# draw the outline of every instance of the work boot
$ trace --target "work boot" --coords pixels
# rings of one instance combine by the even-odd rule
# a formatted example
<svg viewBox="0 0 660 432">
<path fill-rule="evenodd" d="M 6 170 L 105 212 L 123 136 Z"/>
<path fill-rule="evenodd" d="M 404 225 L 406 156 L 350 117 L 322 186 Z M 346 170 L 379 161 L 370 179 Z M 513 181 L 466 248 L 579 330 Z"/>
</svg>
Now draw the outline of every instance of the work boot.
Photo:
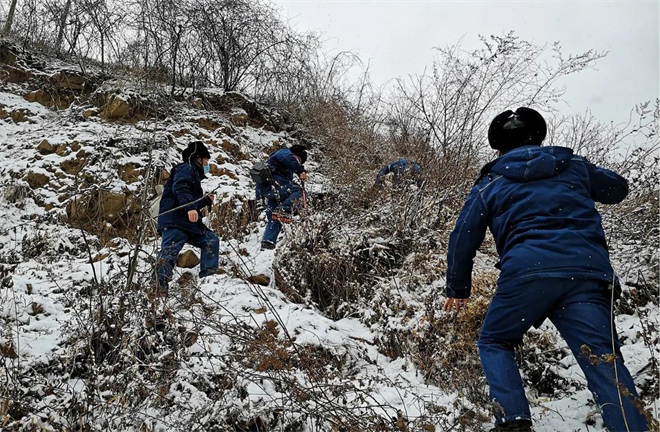
<svg viewBox="0 0 660 432">
<path fill-rule="evenodd" d="M 261 250 L 271 250 L 275 249 L 276 246 L 275 243 L 265 240 L 261 242 Z"/>
<path fill-rule="evenodd" d="M 202 278 L 213 275 L 220 275 L 226 273 L 224 269 L 217 267 L 218 268 L 214 268 L 208 269 L 203 272 L 200 271 L 199 276 L 199 278 Z"/>
<path fill-rule="evenodd" d="M 491 432 L 532 432 L 531 426 L 532 422 L 527 419 L 522 419 L 520 420 L 516 420 L 500 424 L 491 430 Z"/>
<path fill-rule="evenodd" d="M 291 213 L 281 209 L 278 209 L 274 210 L 271 217 L 273 219 L 285 224 L 291 223 L 293 220 L 293 216 Z"/>
</svg>

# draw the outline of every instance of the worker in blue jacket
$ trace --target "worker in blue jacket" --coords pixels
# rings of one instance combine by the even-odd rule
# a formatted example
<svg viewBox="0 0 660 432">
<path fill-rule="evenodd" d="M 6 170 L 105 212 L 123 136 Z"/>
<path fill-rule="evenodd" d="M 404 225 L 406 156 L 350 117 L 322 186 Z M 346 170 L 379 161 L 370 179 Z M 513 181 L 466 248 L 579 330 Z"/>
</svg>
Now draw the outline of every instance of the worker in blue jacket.
<svg viewBox="0 0 660 432">
<path fill-rule="evenodd" d="M 521 343 L 524 333 L 533 325 L 538 326 L 549 317 L 568 344 L 583 371 L 602 413 L 605 424 L 610 431 L 648 431 L 645 418 L 632 402 L 638 396 L 631 375 L 624 364 L 614 326 L 611 305 L 615 293 L 607 288 L 618 283 L 610 263 L 604 231 L 595 203 L 618 204 L 629 193 L 626 180 L 611 170 L 597 167 L 565 146 L 540 147 L 546 135 L 546 123 L 539 113 L 529 108 L 518 108 L 515 112 L 507 111 L 495 117 L 490 126 L 488 136 L 491 147 L 499 151 L 500 157 L 484 166 L 463 207 L 449 240 L 445 311 L 457 310 L 466 305 L 471 292 L 471 275 L 474 258 L 488 227 L 494 237 L 500 260 L 497 266 L 501 271 L 495 293 L 483 323 L 478 343 L 480 358 L 490 389 L 490 398 L 496 407 L 495 431 L 531 431 L 531 417 L 522 382 L 514 357 L 514 348 Z"/>
<path fill-rule="evenodd" d="M 179 253 L 186 243 L 199 247 L 201 251 L 199 276 L 204 277 L 215 273 L 218 267 L 219 257 L 219 240 L 216 234 L 205 226 L 202 221 L 201 209 L 212 206 L 214 195 L 205 196 L 201 186 L 201 181 L 209 171 L 208 163 L 210 156 L 208 150 L 201 141 L 194 141 L 182 152 L 183 162 L 174 167 L 164 188 L 160 204 L 158 223 L 158 232 L 162 237 L 162 245 L 157 259 L 156 276 L 158 287 L 158 294 L 166 296 L 168 292 L 168 284 Z"/>
<path fill-rule="evenodd" d="M 383 167 L 378 173 L 376 177 L 375 184 L 378 186 L 383 186 L 383 181 L 385 176 L 391 173 L 393 177 L 392 181 L 395 186 L 401 186 L 407 181 L 414 182 L 417 186 L 421 186 L 422 181 L 421 176 L 421 168 L 419 164 L 413 161 L 402 158 Z"/>
<path fill-rule="evenodd" d="M 261 199 L 265 201 L 266 208 L 267 224 L 262 238 L 261 249 L 274 249 L 283 223 L 291 222 L 293 213 L 297 210 L 298 203 L 302 196 L 303 190 L 301 186 L 293 181 L 296 174 L 304 182 L 308 178 L 303 164 L 307 161 L 307 152 L 304 146 L 296 144 L 288 148 L 283 148 L 272 153 L 267 161 L 272 178 L 270 182 L 256 185 L 256 194 L 257 200 Z"/>
</svg>

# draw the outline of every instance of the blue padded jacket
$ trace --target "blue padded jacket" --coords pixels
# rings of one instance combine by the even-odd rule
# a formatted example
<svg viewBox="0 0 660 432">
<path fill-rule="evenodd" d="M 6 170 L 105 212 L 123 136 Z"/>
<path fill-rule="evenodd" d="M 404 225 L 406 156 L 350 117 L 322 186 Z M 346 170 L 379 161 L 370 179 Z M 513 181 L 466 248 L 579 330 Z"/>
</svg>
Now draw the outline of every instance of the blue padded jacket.
<svg viewBox="0 0 660 432">
<path fill-rule="evenodd" d="M 163 214 L 164 212 L 194 201 L 204 196 L 201 184 L 201 180 L 204 176 L 203 168 L 196 164 L 182 163 L 174 167 L 168 180 L 164 188 L 160 204 L 158 223 L 158 232 L 167 227 L 174 227 L 195 234 L 203 234 L 207 229 L 202 222 L 202 218 L 200 213 L 197 223 L 190 222 L 187 214 L 189 210 L 195 210 L 199 212 L 205 207 L 212 204 L 210 198 L 206 197 L 192 204 L 185 206 L 180 209 Z"/>
<path fill-rule="evenodd" d="M 383 167 L 378 173 L 376 179 L 376 183 L 379 184 L 382 182 L 382 177 L 390 173 L 393 173 L 393 184 L 400 184 L 404 179 L 407 176 L 413 177 L 420 174 L 421 168 L 419 164 L 413 161 L 410 161 L 406 159 L 399 159 L 399 160 L 392 162 L 388 165 Z"/>
<path fill-rule="evenodd" d="M 284 186 L 293 181 L 293 175 L 295 174 L 299 175 L 305 171 L 304 166 L 298 162 L 293 153 L 287 148 L 278 150 L 271 154 L 267 162 L 271 169 L 273 178 L 277 185 Z"/>
<path fill-rule="evenodd" d="M 600 216 L 594 203 L 615 204 L 621 202 L 628 193 L 627 181 L 613 171 L 595 166 L 568 148 L 555 146 L 550 147 L 524 146 L 511 151 L 485 166 L 467 199 L 450 237 L 447 265 L 447 297 L 468 298 L 471 292 L 471 275 L 474 257 L 485 236 L 486 228 L 493 234 L 500 260 L 497 266 L 501 271 L 498 282 L 499 286 L 545 277 L 578 278 L 612 281 L 614 277 Z"/>
</svg>

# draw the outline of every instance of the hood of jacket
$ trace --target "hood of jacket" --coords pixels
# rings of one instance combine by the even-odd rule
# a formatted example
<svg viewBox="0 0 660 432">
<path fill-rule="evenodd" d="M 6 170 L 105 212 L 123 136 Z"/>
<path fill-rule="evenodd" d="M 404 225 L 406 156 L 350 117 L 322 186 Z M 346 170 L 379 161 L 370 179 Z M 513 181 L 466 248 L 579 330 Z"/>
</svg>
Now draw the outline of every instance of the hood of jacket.
<svg viewBox="0 0 660 432">
<path fill-rule="evenodd" d="M 484 169 L 489 168 L 487 171 L 500 175 L 517 182 L 526 182 L 538 180 L 555 176 L 569 167 L 570 161 L 573 156 L 573 150 L 564 147 L 552 146 L 547 147 L 531 146 L 524 146 L 513 150 L 509 152 L 487 165 Z"/>
</svg>

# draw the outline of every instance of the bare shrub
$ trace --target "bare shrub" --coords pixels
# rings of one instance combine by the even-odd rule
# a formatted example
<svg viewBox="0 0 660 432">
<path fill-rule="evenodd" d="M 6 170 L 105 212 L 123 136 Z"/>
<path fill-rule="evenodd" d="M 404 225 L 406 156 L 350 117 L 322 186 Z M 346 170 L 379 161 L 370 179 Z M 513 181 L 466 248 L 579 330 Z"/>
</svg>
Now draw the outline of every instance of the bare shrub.
<svg viewBox="0 0 660 432">
<path fill-rule="evenodd" d="M 14 204 L 19 204 L 27 198 L 32 197 L 31 188 L 26 185 L 9 185 L 5 187 L 3 195 L 5 200 L 9 203 Z"/>
<path fill-rule="evenodd" d="M 72 226 L 86 230 L 99 236 L 103 244 L 115 237 L 119 236 L 127 238 L 133 238 L 140 220 L 143 207 L 138 199 L 131 194 L 119 194 L 102 190 L 94 190 L 86 196 L 71 200 L 67 207 L 67 217 Z"/>
<path fill-rule="evenodd" d="M 190 2 L 148 0 L 127 2 L 89 0 L 58 2 L 32 0 L 18 3 L 2 29 L 26 47 L 73 58 L 83 74 L 99 69 L 102 75 L 119 74 L 124 78 L 128 70 L 133 79 L 148 88 L 164 83 L 170 84 L 169 97 L 182 97 L 189 91 L 213 85 L 227 91 L 249 92 L 262 99 L 294 103 L 322 94 L 330 96 L 339 82 L 341 69 L 337 64 L 350 56 L 342 55 L 328 59 L 321 49 L 320 35 L 298 32 L 287 22 L 283 21 L 274 5 L 266 0 L 233 0 Z"/>
<path fill-rule="evenodd" d="M 471 52 L 463 52 L 459 45 L 438 49 L 431 71 L 405 80 L 398 80 L 392 99 L 397 108 L 399 121 L 393 116 L 390 122 L 390 132 L 396 136 L 424 136 L 433 148 L 438 149 L 445 162 L 457 162 L 451 168 L 461 170 L 481 159 L 488 125 L 495 114 L 509 108 L 521 106 L 537 107 L 547 112 L 552 112 L 552 104 L 559 101 L 564 91 L 557 84 L 563 76 L 576 73 L 594 64 L 603 54 L 592 50 L 576 55 L 564 56 L 558 43 L 552 44 L 553 63 L 543 61 L 549 47 L 538 46 L 518 38 L 511 32 L 501 36 L 481 37 L 483 47 Z"/>
<path fill-rule="evenodd" d="M 235 239 L 239 238 L 247 233 L 251 223 L 257 221 L 260 213 L 257 209 L 257 205 L 256 201 L 237 197 L 234 197 L 217 205 L 211 215 L 210 228 L 224 240 Z"/>
<path fill-rule="evenodd" d="M 307 233 L 301 240 L 292 242 L 281 265 L 277 266 L 277 271 L 280 287 L 285 292 L 291 291 L 295 294 L 294 298 L 308 298 L 331 318 L 338 319 L 349 315 L 358 309 L 358 300 L 369 297 L 368 283 L 384 273 L 383 266 L 389 263 L 387 247 L 372 248 L 360 239 L 342 236 L 340 243 L 336 237 L 341 234 L 335 231 L 336 227 L 330 223 L 331 217 L 309 221 L 301 229 Z"/>
</svg>

